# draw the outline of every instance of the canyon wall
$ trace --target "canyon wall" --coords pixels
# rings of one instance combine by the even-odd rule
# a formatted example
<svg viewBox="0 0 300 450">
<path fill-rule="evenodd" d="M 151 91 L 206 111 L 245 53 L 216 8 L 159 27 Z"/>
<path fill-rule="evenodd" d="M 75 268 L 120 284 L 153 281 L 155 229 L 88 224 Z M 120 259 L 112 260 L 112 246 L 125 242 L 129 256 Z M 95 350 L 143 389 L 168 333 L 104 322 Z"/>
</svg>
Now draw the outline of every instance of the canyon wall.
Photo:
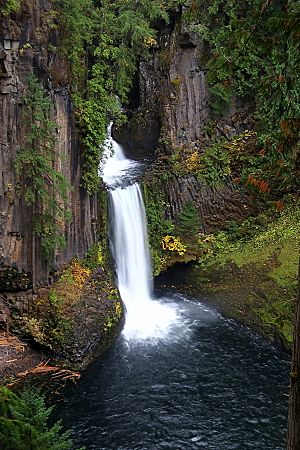
<svg viewBox="0 0 300 450">
<path fill-rule="evenodd" d="M 47 284 L 51 279 L 51 272 L 66 263 L 74 256 L 82 256 L 96 240 L 97 204 L 95 196 L 89 196 L 81 184 L 82 161 L 80 141 L 74 125 L 74 113 L 68 85 L 68 66 L 65 60 L 54 52 L 58 39 L 57 31 L 54 25 L 51 8 L 51 2 L 43 0 L 28 0 L 23 2 L 20 11 L 8 17 L 1 17 L 0 32 L 0 290 L 9 291 L 31 288 L 33 273 L 37 284 Z M 42 255 L 40 239 L 33 234 L 32 208 L 26 204 L 20 193 L 20 180 L 16 174 L 14 163 L 18 151 L 22 148 L 27 130 L 22 120 L 24 105 L 23 99 L 27 76 L 34 73 L 50 95 L 52 103 L 52 119 L 57 122 L 57 141 L 53 166 L 64 174 L 71 187 L 68 196 L 68 205 L 72 213 L 72 222 L 59 224 L 67 243 L 66 249 L 58 251 L 50 265 Z"/>
<path fill-rule="evenodd" d="M 119 129 L 114 129 L 114 135 L 125 147 L 129 156 L 136 158 L 151 158 L 154 162 L 146 174 L 145 179 L 150 188 L 164 190 L 166 201 L 166 217 L 176 221 L 186 203 L 192 202 L 197 209 L 202 227 L 202 231 L 209 232 L 225 227 L 232 220 L 240 221 L 257 212 L 258 206 L 249 190 L 236 186 L 230 176 L 221 187 L 212 187 L 202 182 L 192 173 L 182 170 L 173 170 L 169 162 L 181 153 L 189 155 L 195 150 L 200 156 L 217 136 L 229 139 L 251 128 L 251 104 L 242 104 L 235 98 L 229 109 L 215 120 L 211 106 L 211 99 L 202 62 L 205 57 L 205 49 L 203 43 L 195 33 L 191 31 L 186 19 L 188 8 L 183 7 L 174 12 L 169 25 L 160 27 L 158 41 L 149 59 L 140 62 L 139 75 L 131 95 L 138 103 L 133 110 L 129 112 L 129 122 Z M 179 160 L 185 159 L 180 155 Z"/>
</svg>

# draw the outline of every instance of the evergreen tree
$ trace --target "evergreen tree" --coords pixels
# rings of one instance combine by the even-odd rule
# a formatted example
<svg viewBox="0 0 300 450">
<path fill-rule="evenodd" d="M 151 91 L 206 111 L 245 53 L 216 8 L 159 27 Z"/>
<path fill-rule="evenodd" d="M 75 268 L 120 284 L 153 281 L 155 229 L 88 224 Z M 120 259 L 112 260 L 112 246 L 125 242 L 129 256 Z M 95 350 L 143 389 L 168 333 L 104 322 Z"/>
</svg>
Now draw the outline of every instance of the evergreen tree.
<svg viewBox="0 0 300 450">
<path fill-rule="evenodd" d="M 31 389 L 26 389 L 18 396 L 2 385 L 0 388 L 0 434 L 1 450 L 70 450 L 73 445 L 68 432 L 62 432 L 62 426 L 60 422 L 56 422 L 51 428 L 48 424 L 49 417 L 54 407 L 47 407 L 43 396 L 38 391 Z"/>
<path fill-rule="evenodd" d="M 178 234 L 182 237 L 188 240 L 189 238 L 194 239 L 199 232 L 200 228 L 200 221 L 199 217 L 198 212 L 193 202 L 188 202 L 184 204 L 184 205 L 181 213 L 179 217 L 179 221 L 177 229 L 178 229 Z"/>
</svg>

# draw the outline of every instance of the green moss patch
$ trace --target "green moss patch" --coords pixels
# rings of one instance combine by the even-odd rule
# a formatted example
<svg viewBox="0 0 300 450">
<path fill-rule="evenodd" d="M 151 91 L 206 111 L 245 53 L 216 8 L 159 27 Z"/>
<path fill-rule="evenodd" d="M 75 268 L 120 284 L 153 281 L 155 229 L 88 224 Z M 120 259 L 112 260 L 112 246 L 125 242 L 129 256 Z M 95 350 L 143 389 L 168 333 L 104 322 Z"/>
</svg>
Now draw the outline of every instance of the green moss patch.
<svg viewBox="0 0 300 450">
<path fill-rule="evenodd" d="M 252 237 L 235 239 L 227 232 L 221 232 L 211 240 L 211 250 L 207 257 L 200 260 L 191 271 L 188 284 L 192 286 L 193 291 L 204 295 L 218 306 L 224 314 L 252 327 L 268 338 L 279 343 L 284 349 L 291 349 L 293 329 L 294 303 L 297 293 L 300 223 L 298 206 L 286 207 L 286 211 L 276 216 L 266 225 L 255 228 L 255 233 Z"/>
<path fill-rule="evenodd" d="M 79 370 L 86 367 L 94 358 L 108 348 L 122 327 L 124 314 L 123 306 L 118 291 L 114 286 L 113 279 L 100 247 L 95 245 L 88 253 L 84 260 L 75 259 L 66 267 L 62 270 L 56 282 L 50 287 L 41 289 L 39 293 L 32 300 L 30 310 L 26 314 L 16 313 L 14 319 L 14 325 L 24 335 L 31 338 L 37 343 L 50 352 L 50 356 L 57 360 L 59 365 L 68 368 Z"/>
</svg>

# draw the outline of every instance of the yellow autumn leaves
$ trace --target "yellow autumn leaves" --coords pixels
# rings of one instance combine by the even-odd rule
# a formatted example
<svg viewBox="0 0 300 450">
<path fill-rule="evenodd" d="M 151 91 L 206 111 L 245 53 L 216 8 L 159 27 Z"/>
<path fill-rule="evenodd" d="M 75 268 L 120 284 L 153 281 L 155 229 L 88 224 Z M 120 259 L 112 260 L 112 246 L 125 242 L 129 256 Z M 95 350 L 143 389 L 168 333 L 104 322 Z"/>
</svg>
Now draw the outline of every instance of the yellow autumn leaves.
<svg viewBox="0 0 300 450">
<path fill-rule="evenodd" d="M 157 46 L 157 42 L 156 39 L 152 38 L 153 37 L 149 37 L 144 39 L 144 44 L 146 48 L 152 48 L 156 46 Z"/>
<path fill-rule="evenodd" d="M 181 256 L 185 254 L 187 250 L 186 246 L 182 244 L 182 243 L 179 238 L 177 238 L 173 236 L 167 235 L 162 238 L 162 248 L 167 251 L 174 252 Z"/>
</svg>

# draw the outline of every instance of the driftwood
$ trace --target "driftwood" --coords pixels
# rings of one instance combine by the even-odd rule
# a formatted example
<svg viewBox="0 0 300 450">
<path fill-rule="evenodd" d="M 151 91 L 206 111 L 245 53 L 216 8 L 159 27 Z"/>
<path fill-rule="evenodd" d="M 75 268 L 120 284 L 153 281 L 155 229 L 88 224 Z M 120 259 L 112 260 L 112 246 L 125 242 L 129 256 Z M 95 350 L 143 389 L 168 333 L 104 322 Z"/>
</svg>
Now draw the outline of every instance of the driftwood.
<svg viewBox="0 0 300 450">
<path fill-rule="evenodd" d="M 27 345 L 27 344 L 20 341 L 17 337 L 4 335 L 0 336 L 0 347 L 3 346 L 8 346 L 12 347 L 18 352 L 24 352 Z"/>
<path fill-rule="evenodd" d="M 11 387 L 21 381 L 26 377 L 32 375 L 37 375 L 48 374 L 52 380 L 62 381 L 66 381 L 70 380 L 75 382 L 77 380 L 81 377 L 80 373 L 78 372 L 66 369 L 49 364 L 49 360 L 43 362 L 36 366 L 22 372 L 17 373 L 13 382 L 6 386 Z M 16 352 L 23 353 L 27 350 L 28 346 L 27 344 L 21 341 L 16 337 L 11 335 L 7 336 L 5 332 L 0 332 L 0 347 L 8 347 Z M 5 361 L 5 364 L 15 363 L 24 357 L 15 354 L 11 355 L 7 354 L 6 358 L 10 358 Z"/>
<path fill-rule="evenodd" d="M 29 375 L 37 375 L 46 373 L 50 374 L 52 379 L 55 379 L 59 380 L 64 381 L 70 380 L 75 382 L 77 380 L 81 377 L 81 373 L 74 371 L 60 368 L 60 367 L 48 365 L 49 360 L 48 362 L 42 363 L 35 367 L 27 370 L 23 372 L 18 373 L 17 378 L 12 383 L 6 386 L 10 387 Z"/>
</svg>

